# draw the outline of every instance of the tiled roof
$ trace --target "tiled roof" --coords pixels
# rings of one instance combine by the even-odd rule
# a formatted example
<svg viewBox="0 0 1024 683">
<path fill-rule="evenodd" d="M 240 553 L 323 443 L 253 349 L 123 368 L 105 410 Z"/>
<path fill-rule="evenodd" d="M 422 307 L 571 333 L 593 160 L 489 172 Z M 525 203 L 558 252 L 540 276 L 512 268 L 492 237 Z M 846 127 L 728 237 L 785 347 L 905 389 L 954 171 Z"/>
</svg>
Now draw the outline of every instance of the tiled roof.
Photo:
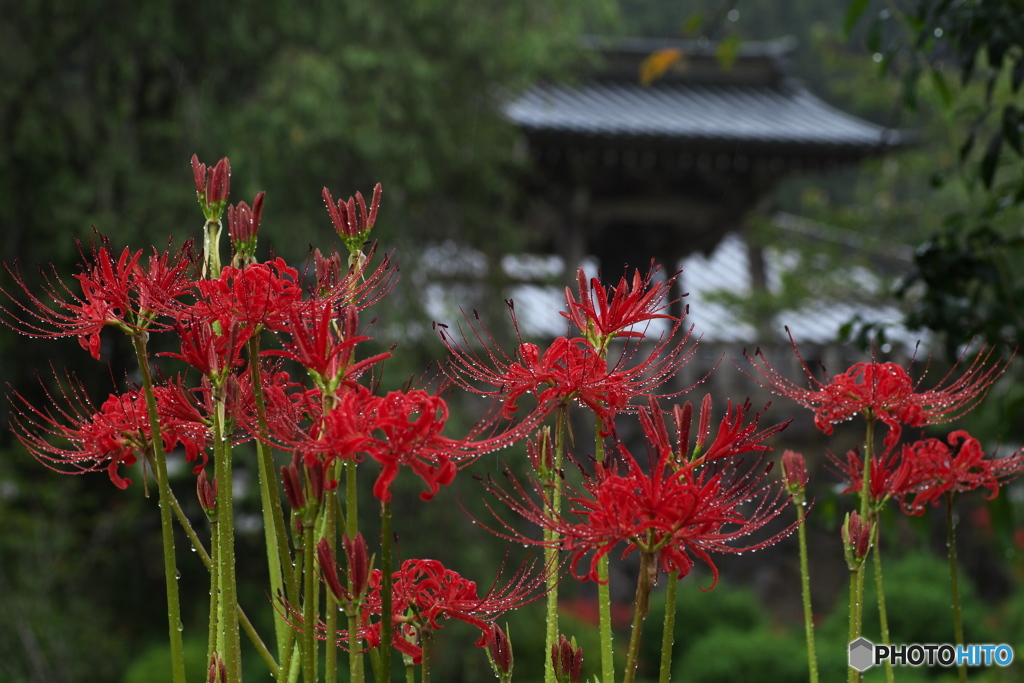
<svg viewBox="0 0 1024 683">
<path fill-rule="evenodd" d="M 594 42 L 589 46 L 600 56 L 599 63 L 574 84 L 539 83 L 504 106 L 505 115 L 528 134 L 671 144 L 682 148 L 748 143 L 749 147 L 770 146 L 776 153 L 780 147 L 795 152 L 824 148 L 857 156 L 910 143 L 906 135 L 856 118 L 826 104 L 786 75 L 783 56 L 794 47 L 792 41 L 742 42 L 733 62 L 726 68 L 715 55 L 715 45 L 696 42 L 634 39 L 602 44 Z M 665 49 L 679 50 L 683 56 L 650 86 L 640 83 L 640 65 L 651 53 Z"/>
<path fill-rule="evenodd" d="M 505 112 L 510 119 L 525 130 L 611 137 L 667 137 L 681 141 L 725 141 L 825 146 L 890 147 L 901 143 L 900 134 L 846 114 L 826 104 L 801 87 L 788 83 L 781 86 L 692 84 L 666 82 L 644 87 L 636 81 L 587 81 L 578 86 L 539 84 L 505 107 Z"/>
</svg>

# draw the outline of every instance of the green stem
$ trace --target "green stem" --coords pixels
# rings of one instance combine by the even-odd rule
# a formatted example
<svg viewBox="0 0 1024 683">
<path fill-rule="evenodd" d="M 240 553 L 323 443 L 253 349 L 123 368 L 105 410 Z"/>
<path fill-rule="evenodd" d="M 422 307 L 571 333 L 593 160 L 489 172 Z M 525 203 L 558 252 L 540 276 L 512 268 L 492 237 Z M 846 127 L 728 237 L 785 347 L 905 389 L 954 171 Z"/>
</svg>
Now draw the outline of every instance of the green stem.
<svg viewBox="0 0 1024 683">
<path fill-rule="evenodd" d="M 420 630 L 420 643 L 422 655 L 421 658 L 421 683 L 429 683 L 430 679 L 431 650 L 432 638 L 432 633 L 428 625 Z"/>
<path fill-rule="evenodd" d="M 864 459 L 862 475 L 862 485 L 860 493 L 860 518 L 865 523 L 869 523 L 871 506 L 870 493 L 871 466 L 875 426 L 875 417 L 869 411 L 866 417 L 866 430 L 864 450 Z M 861 636 L 863 624 L 863 608 L 865 573 L 860 567 L 851 577 L 854 583 L 852 588 L 850 612 L 850 641 L 855 640 Z"/>
<path fill-rule="evenodd" d="M 208 567 L 210 578 L 210 593 L 208 627 L 208 638 L 207 661 L 211 661 L 218 648 L 219 605 L 220 589 L 219 569 L 217 564 L 208 558 L 209 562 Z M 216 520 L 212 520 L 210 525 L 211 537 L 211 546 L 216 554 L 219 529 Z"/>
<path fill-rule="evenodd" d="M 354 609 L 347 617 L 349 637 L 349 678 L 352 683 L 363 683 L 364 679 L 364 674 L 362 664 L 362 655 L 359 651 L 360 647 L 360 642 L 356 635 L 359 625 L 359 617 Z"/>
<path fill-rule="evenodd" d="M 219 277 L 221 269 L 221 265 L 219 247 L 219 242 L 222 230 L 222 225 L 220 220 L 208 220 L 204 227 L 203 262 L 203 278 L 215 279 Z"/>
<path fill-rule="evenodd" d="M 955 523 L 953 511 L 953 492 L 949 491 L 945 493 L 946 501 L 947 543 L 949 550 L 949 560 L 951 583 L 951 592 L 954 617 L 954 634 L 957 645 L 961 647 L 965 644 L 961 611 L 958 575 L 957 556 L 955 541 Z M 962 663 L 958 665 L 959 683 L 966 683 L 967 677 L 966 664 Z"/>
<path fill-rule="evenodd" d="M 345 523 L 346 533 L 353 542 L 358 532 L 357 503 L 357 463 L 353 460 L 347 460 L 344 465 L 346 478 L 346 504 Z M 358 627 L 357 615 L 349 615 L 349 665 L 350 681 L 361 683 L 364 679 L 363 657 L 361 651 L 361 642 L 357 635 Z M 350 576 L 350 589 L 355 585 L 355 578 Z"/>
<path fill-rule="evenodd" d="M 863 573 L 853 568 L 850 572 L 850 610 L 849 623 L 848 642 L 852 642 L 858 638 L 860 631 L 859 616 L 860 606 L 859 597 L 857 591 L 858 579 L 858 575 Z M 861 679 L 861 673 L 852 667 L 848 667 L 848 683 L 858 683 Z"/>
<path fill-rule="evenodd" d="M 659 683 L 670 683 L 672 656 L 672 652 L 674 644 L 674 627 L 676 612 L 676 598 L 678 578 L 676 573 L 672 572 L 667 578 L 665 615 L 663 631 L 661 661 L 660 666 Z"/>
<path fill-rule="evenodd" d="M 303 607 L 302 662 L 303 679 L 304 683 L 315 683 L 317 675 L 317 642 L 315 630 L 317 614 L 316 606 L 318 589 L 315 565 L 315 557 L 314 542 L 316 529 L 314 524 L 310 523 L 304 526 L 303 533 L 303 560 L 304 586 Z"/>
<path fill-rule="evenodd" d="M 324 495 L 325 505 L 324 517 L 325 525 L 324 534 L 321 538 L 328 540 L 333 556 L 337 547 L 338 531 L 338 490 L 331 490 Z M 327 642 L 333 644 L 335 635 L 338 631 L 338 601 L 331 591 L 327 591 L 327 599 L 326 612 L 324 620 L 328 638 Z M 338 680 L 338 650 L 337 646 L 328 645 L 324 660 L 324 680 L 333 683 Z M 337 481 L 341 471 L 341 463 L 336 460 L 331 465 L 328 478 Z"/>
<path fill-rule="evenodd" d="M 798 535 L 800 562 L 802 596 L 805 626 L 805 635 L 808 658 L 810 683 L 818 683 L 818 670 L 816 654 L 812 604 L 811 600 L 807 544 L 804 513 L 805 507 L 804 495 L 802 492 L 794 497 L 798 519 Z"/>
<path fill-rule="evenodd" d="M 147 349 L 148 332 L 138 331 L 131 336 L 141 375 L 151 433 L 151 443 L 159 494 L 159 504 L 168 614 L 168 630 L 171 654 L 171 671 L 173 683 L 185 683 L 185 674 L 183 642 L 173 528 L 173 521 L 170 501 L 171 491 L 168 479 L 165 454 Z"/>
<path fill-rule="evenodd" d="M 558 586 L 559 578 L 557 569 L 559 562 L 558 535 L 556 531 L 546 528 L 543 532 L 545 543 L 545 566 L 549 574 L 547 578 L 545 647 L 549 648 L 558 638 Z M 564 459 L 567 408 L 563 406 L 557 409 L 555 417 L 555 429 L 553 463 L 546 486 L 549 490 L 552 517 L 559 517 L 561 508 L 561 480 L 560 473 Z M 545 683 L 555 683 L 554 665 L 550 657 L 545 657 Z"/>
<path fill-rule="evenodd" d="M 278 679 L 282 668 L 277 663 L 240 605 L 238 605 L 238 617 L 242 628 L 275 679 Z M 171 504 L 175 516 L 207 570 L 212 575 L 215 567 L 209 554 L 186 516 L 172 491 L 171 498 Z M 216 592 L 211 589 L 211 603 Z M 215 604 L 211 610 L 211 614 L 215 613 L 216 609 Z M 216 535 L 211 531 L 211 539 Z"/>
<path fill-rule="evenodd" d="M 218 586 L 221 592 L 218 602 L 218 642 L 224 643 L 218 649 L 224 661 L 229 683 L 241 681 L 239 624 L 238 617 L 237 584 L 235 566 L 231 451 L 230 442 L 224 428 L 226 423 L 224 395 L 221 387 L 215 390 L 214 441 L 214 456 L 217 487 L 216 507 L 218 523 L 216 550 L 212 558 L 217 566 Z"/>
<path fill-rule="evenodd" d="M 614 681 L 613 637 L 611 625 L 611 605 L 608 556 L 606 555 L 599 560 L 598 568 L 599 629 L 601 641 L 601 662 L 602 680 Z"/>
<path fill-rule="evenodd" d="M 638 661 L 639 649 L 643 624 L 648 610 L 650 593 L 652 581 L 651 571 L 654 554 L 642 551 L 640 568 L 637 583 L 636 597 L 634 607 L 634 613 L 623 683 L 634 683 Z"/>
<path fill-rule="evenodd" d="M 384 683 L 390 683 L 392 639 L 392 582 L 391 511 L 390 502 L 381 501 L 381 597 L 382 605 L 380 659 L 380 676 L 378 680 Z"/>
<path fill-rule="evenodd" d="M 598 561 L 598 597 L 599 619 L 599 633 L 601 645 L 601 663 L 602 681 L 610 681 L 614 683 L 615 678 L 614 669 L 614 658 L 613 637 L 611 613 L 611 599 L 609 573 L 609 555 L 605 555 Z M 604 441 L 600 433 L 602 425 L 601 419 L 597 418 L 595 429 L 595 458 L 598 463 L 604 463 Z"/>
<path fill-rule="evenodd" d="M 259 336 L 253 336 L 248 342 L 248 351 L 255 406 L 260 435 L 256 441 L 260 495 L 270 580 L 271 597 L 275 602 L 281 595 L 293 601 L 299 597 L 292 566 L 292 558 L 287 545 L 283 508 L 272 450 L 263 442 L 269 432 L 267 421 L 264 396 L 262 390 L 262 379 L 259 361 Z M 274 626 L 279 658 L 286 662 L 295 632 L 288 623 L 284 610 L 275 610 Z"/>
<path fill-rule="evenodd" d="M 882 565 L 880 554 L 880 529 L 878 523 L 878 513 L 873 511 L 871 520 L 874 540 L 873 551 L 873 559 L 882 642 L 886 646 L 890 645 L 890 637 L 887 616 L 886 602 L 883 584 Z M 885 667 L 887 683 L 894 683 L 894 674 L 890 660 L 886 658 Z"/>
</svg>

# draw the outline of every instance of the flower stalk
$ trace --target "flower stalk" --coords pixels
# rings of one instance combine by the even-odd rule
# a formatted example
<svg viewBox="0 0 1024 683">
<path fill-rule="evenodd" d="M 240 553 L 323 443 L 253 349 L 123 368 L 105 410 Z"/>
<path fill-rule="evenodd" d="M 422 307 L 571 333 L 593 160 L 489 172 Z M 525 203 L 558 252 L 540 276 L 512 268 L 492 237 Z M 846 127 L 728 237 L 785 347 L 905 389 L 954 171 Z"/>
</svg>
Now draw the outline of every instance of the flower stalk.
<svg viewBox="0 0 1024 683">
<path fill-rule="evenodd" d="M 171 671 L 173 683 L 184 683 L 185 677 L 183 638 L 178 585 L 179 574 L 176 565 L 171 499 L 172 495 L 169 483 L 164 449 L 147 347 L 148 333 L 143 329 L 132 334 L 131 338 L 141 376 L 148 414 L 151 435 L 149 449 L 155 463 L 154 471 L 157 479 L 167 601 L 168 607 L 168 627 L 171 655 Z"/>
</svg>

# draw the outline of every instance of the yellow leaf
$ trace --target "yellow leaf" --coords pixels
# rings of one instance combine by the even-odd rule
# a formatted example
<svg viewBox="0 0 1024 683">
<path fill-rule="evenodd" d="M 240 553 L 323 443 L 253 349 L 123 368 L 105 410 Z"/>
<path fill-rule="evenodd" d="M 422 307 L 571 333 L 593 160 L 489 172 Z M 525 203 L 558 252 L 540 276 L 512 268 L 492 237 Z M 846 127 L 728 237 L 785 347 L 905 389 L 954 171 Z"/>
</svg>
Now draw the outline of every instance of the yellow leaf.
<svg viewBox="0 0 1024 683">
<path fill-rule="evenodd" d="M 640 67 L 640 80 L 642 84 L 646 86 L 663 76 L 668 69 L 682 58 L 682 50 L 675 48 L 667 48 L 655 52 L 645 58 Z"/>
</svg>

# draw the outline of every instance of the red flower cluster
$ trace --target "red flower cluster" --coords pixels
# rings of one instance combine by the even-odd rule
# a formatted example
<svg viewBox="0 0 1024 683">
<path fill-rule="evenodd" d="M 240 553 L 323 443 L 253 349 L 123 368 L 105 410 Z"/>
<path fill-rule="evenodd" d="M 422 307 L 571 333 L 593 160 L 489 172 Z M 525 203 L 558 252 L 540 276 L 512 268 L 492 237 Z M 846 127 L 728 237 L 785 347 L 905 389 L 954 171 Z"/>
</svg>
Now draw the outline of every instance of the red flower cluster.
<svg viewBox="0 0 1024 683">
<path fill-rule="evenodd" d="M 656 319 L 664 319 L 678 322 L 673 316 L 661 312 L 671 305 L 671 290 L 676 280 L 676 275 L 653 283 L 659 269 L 653 263 L 647 275 L 642 277 L 638 269 L 628 284 L 624 276 L 617 286 L 603 287 L 597 278 L 588 279 L 581 268 L 577 275 L 579 292 L 578 299 L 567 286 L 565 294 L 568 311 L 560 314 L 575 324 L 577 328 L 592 343 L 599 348 L 605 346 L 613 337 L 644 337 L 646 332 L 629 329 L 634 326 L 642 325 Z"/>
<path fill-rule="evenodd" d="M 516 513 L 540 527 L 556 531 L 560 538 L 556 544 L 571 554 L 570 568 L 577 578 L 598 581 L 598 561 L 620 543 L 625 543 L 624 556 L 636 550 L 657 555 L 659 569 L 683 577 L 689 573 L 697 559 L 708 565 L 717 584 L 717 569 L 709 553 L 716 552 L 732 553 L 768 547 L 790 532 L 790 528 L 759 542 L 737 547 L 734 543 L 763 528 L 789 503 L 778 483 L 767 483 L 755 457 L 753 466 L 744 469 L 730 456 L 768 451 L 762 441 L 785 425 L 778 425 L 758 432 L 754 424 L 737 429 L 743 418 L 742 409 L 736 419 L 724 418 L 715 439 L 719 457 L 689 459 L 690 443 L 680 442 L 673 451 L 656 402 L 652 402 L 652 410 L 642 412 L 641 424 L 653 453 L 648 473 L 624 447 L 620 449 L 621 461 L 608 465 L 598 464 L 594 475 L 587 477 L 582 491 L 568 493 L 570 509 L 566 515 L 556 514 L 542 483 L 534 480 L 530 491 L 509 473 L 510 491 L 491 483 L 488 489 Z M 545 544 L 518 532 L 506 525 L 511 538 L 523 542 Z M 689 434 L 689 425 L 677 425 L 677 435 Z M 580 563 L 590 556 L 589 570 L 579 571 Z M 752 509 L 746 504 L 754 500 L 760 500 Z"/>
<path fill-rule="evenodd" d="M 39 409 L 19 394 L 12 396 L 19 406 L 18 415 L 11 418 L 11 427 L 22 444 L 45 465 L 57 471 L 77 474 L 105 469 L 113 483 L 119 488 L 125 489 L 132 481 L 119 475 L 119 467 L 134 465 L 139 455 L 147 451 L 152 435 L 146 401 L 140 391 L 132 391 L 119 395 L 111 394 L 97 410 L 86 395 L 82 386 L 70 377 L 59 400 L 46 391 L 54 408 Z M 180 445 L 185 449 L 187 462 L 199 461 L 194 470 L 200 472 L 208 460 L 206 453 L 207 434 L 194 424 L 165 414 L 161 419 L 160 432 L 164 449 L 170 451 Z M 54 440 L 67 446 L 54 445 Z"/>
<path fill-rule="evenodd" d="M 953 380 L 957 367 L 952 368 L 935 387 L 923 391 L 919 389 L 921 381 L 913 382 L 904 368 L 893 363 L 857 363 L 848 370 L 822 382 L 813 375 L 793 343 L 811 387 L 806 389 L 787 379 L 771 366 L 760 351 L 746 357 L 755 365 L 763 380 L 762 385 L 775 393 L 789 398 L 814 411 L 816 427 L 828 435 L 832 433 L 833 425 L 847 420 L 858 414 L 878 419 L 890 428 L 884 442 L 888 448 L 898 443 L 902 425 L 917 427 L 951 421 L 971 410 L 981 399 L 995 380 L 1005 369 L 1005 365 L 997 362 L 987 366 L 993 352 L 982 350 L 963 375 Z"/>
<path fill-rule="evenodd" d="M 468 320 L 470 335 L 463 333 L 461 342 L 452 336 L 445 325 L 438 325 L 440 335 L 449 350 L 448 376 L 464 389 L 501 400 L 505 417 L 510 417 L 518 410 L 520 398 L 533 394 L 542 410 L 578 403 L 587 407 L 603 421 L 606 433 L 610 432 L 615 415 L 624 410 L 635 410 L 630 403 L 636 398 L 650 396 L 680 370 L 696 351 L 696 346 L 687 346 L 689 331 L 679 338 L 679 323 L 641 355 L 638 345 L 627 346 L 620 357 L 610 363 L 607 357 L 608 345 L 615 337 L 642 338 L 644 334 L 626 329 L 659 318 L 675 319 L 658 311 L 666 309 L 674 278 L 652 285 L 653 273 L 642 279 L 638 272 L 629 286 L 624 279 L 617 287 L 606 290 L 594 279 L 589 280 L 579 271 L 579 301 L 567 290 L 568 313 L 562 314 L 576 324 L 584 337 L 558 337 L 543 352 L 537 345 L 520 341 L 515 358 L 503 352 L 485 329 Z M 483 346 L 483 353 L 473 350 L 473 346 Z M 681 392 L 668 392 L 657 396 L 670 396 Z"/>
<path fill-rule="evenodd" d="M 401 569 L 393 573 L 392 598 L 393 647 L 419 663 L 422 653 L 420 639 L 424 631 L 435 631 L 441 629 L 441 620 L 460 620 L 481 630 L 476 646 L 486 648 L 493 640 L 493 622 L 505 613 L 528 604 L 544 595 L 545 572 L 531 573 L 532 566 L 526 565 L 503 587 L 494 586 L 483 596 L 479 597 L 476 583 L 445 567 L 438 560 L 412 559 L 402 563 Z M 370 617 L 382 618 L 381 571 L 373 569 L 362 615 L 363 626 L 358 635 L 372 647 L 379 647 L 381 639 L 381 626 L 379 621 L 370 624 Z"/>
<path fill-rule="evenodd" d="M 143 249 L 133 252 L 125 248 L 115 260 L 106 238 L 100 236 L 101 246 L 86 257 L 83 249 L 84 272 L 75 276 L 82 293 L 77 295 L 52 269 L 47 273 L 42 298 L 33 294 L 20 275 L 7 267 L 28 303 L 12 293 L 0 289 L 9 298 L 10 306 L 3 309 L 6 324 L 23 334 L 43 338 L 77 337 L 81 346 L 97 360 L 100 356 L 100 332 L 108 325 L 126 330 L 151 328 L 157 315 L 171 315 L 183 306 L 178 302 L 190 289 L 190 242 L 173 257 L 167 253 L 159 254 L 154 250 L 147 263 L 142 261 Z M 56 310 L 50 306 L 50 302 L 57 304 Z"/>
</svg>

